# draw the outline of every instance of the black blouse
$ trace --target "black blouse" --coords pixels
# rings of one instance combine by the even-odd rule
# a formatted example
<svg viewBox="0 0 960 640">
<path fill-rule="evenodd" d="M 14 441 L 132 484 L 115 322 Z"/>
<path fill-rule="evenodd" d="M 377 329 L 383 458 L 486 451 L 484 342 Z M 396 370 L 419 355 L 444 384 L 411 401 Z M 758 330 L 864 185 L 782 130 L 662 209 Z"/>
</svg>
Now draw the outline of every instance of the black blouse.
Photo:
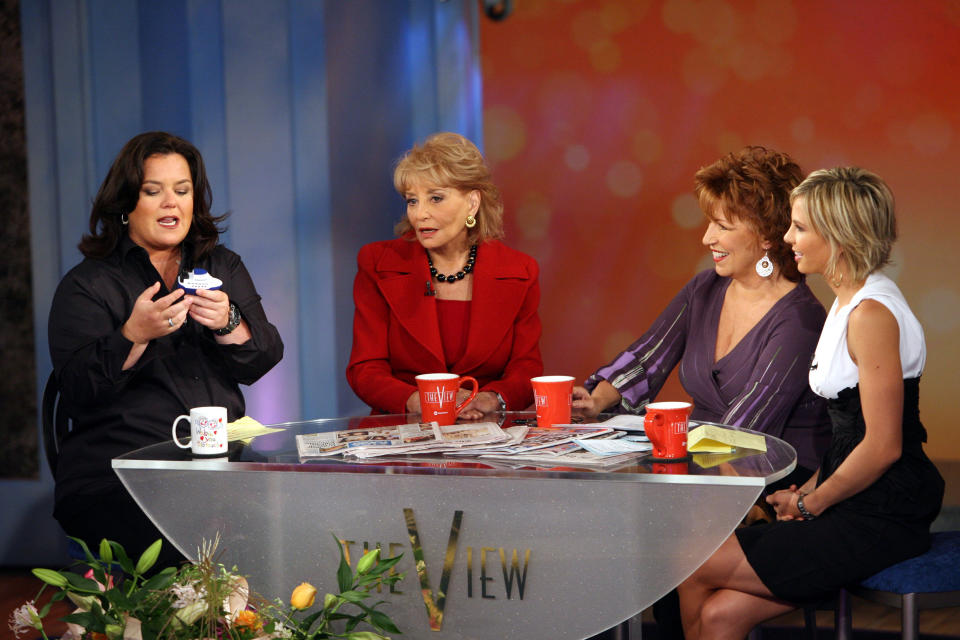
<svg viewBox="0 0 960 640">
<path fill-rule="evenodd" d="M 115 456 L 171 438 L 172 420 L 197 406 L 225 406 L 231 421 L 243 416 L 246 408 L 239 384 L 252 384 L 282 359 L 283 345 L 277 329 L 268 322 L 252 280 L 238 255 L 220 245 L 207 257 L 189 266 L 202 268 L 223 281 L 222 289 L 240 311 L 253 337 L 242 345 L 217 344 L 211 331 L 190 319 L 177 331 L 152 341 L 135 365 L 126 371 L 121 370 L 133 344 L 121 334 L 121 326 L 129 318 L 138 295 L 159 280 L 162 286 L 155 299 L 170 293 L 144 250 L 125 236 L 115 251 L 105 259 L 86 258 L 63 278 L 55 294 L 49 318 L 48 337 L 53 366 L 61 391 L 61 406 L 73 420 L 73 430 L 63 441 L 57 471 L 55 496 L 57 508 L 74 494 L 95 494 L 118 485 L 110 462 Z M 189 246 L 182 254 L 190 255 Z"/>
</svg>

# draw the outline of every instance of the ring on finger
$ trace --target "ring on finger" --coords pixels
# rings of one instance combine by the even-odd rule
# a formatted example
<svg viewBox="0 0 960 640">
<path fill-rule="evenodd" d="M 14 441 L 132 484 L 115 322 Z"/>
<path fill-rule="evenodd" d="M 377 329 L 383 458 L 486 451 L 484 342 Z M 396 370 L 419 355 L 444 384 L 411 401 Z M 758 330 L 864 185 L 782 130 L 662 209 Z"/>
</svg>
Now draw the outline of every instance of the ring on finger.
<svg viewBox="0 0 960 640">
<path fill-rule="evenodd" d="M 175 325 L 172 317 L 170 318 L 168 318 L 168 323 L 171 328 L 175 327 Z"/>
</svg>

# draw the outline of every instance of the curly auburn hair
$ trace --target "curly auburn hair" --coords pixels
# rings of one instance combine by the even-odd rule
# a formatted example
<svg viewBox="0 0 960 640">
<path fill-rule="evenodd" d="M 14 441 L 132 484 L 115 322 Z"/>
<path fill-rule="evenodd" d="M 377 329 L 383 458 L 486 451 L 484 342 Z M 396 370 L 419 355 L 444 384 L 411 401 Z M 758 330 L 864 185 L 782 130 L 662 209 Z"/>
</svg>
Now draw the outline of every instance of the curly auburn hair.
<svg viewBox="0 0 960 640">
<path fill-rule="evenodd" d="M 727 216 L 748 223 L 761 238 L 770 243 L 769 255 L 787 280 L 798 282 L 801 278 L 791 250 L 783 238 L 790 225 L 791 192 L 803 179 L 801 168 L 789 155 L 759 146 L 748 146 L 738 151 L 729 153 L 710 165 L 702 168 L 695 175 L 695 192 L 702 210 L 709 219 L 714 220 L 719 207 Z"/>
<path fill-rule="evenodd" d="M 467 232 L 470 243 L 478 243 L 503 237 L 503 205 L 500 193 L 492 181 L 491 173 L 481 152 L 470 140 L 459 134 L 447 132 L 432 134 L 420 145 L 415 145 L 397 162 L 393 177 L 395 190 L 402 196 L 414 182 L 423 181 L 442 187 L 452 187 L 464 193 L 475 190 L 481 195 L 480 203 L 476 218 L 478 224 Z M 404 236 L 413 230 L 406 216 L 393 227 L 396 236 Z"/>
</svg>

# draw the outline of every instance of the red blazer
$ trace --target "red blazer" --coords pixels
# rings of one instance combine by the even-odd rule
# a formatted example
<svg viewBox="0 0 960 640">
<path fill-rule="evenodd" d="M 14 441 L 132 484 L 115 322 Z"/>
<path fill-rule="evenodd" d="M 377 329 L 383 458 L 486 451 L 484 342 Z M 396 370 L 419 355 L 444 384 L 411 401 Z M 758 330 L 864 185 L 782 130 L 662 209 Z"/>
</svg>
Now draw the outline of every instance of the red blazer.
<svg viewBox="0 0 960 640">
<path fill-rule="evenodd" d="M 424 295 L 430 279 L 425 251 L 417 241 L 400 238 L 368 244 L 360 250 L 354 289 L 355 309 L 352 352 L 346 372 L 348 382 L 356 394 L 376 411 L 404 414 L 408 397 L 416 390 L 415 375 L 447 371 L 439 330 L 435 297 Z M 497 241 L 488 241 L 479 245 L 474 273 L 469 334 L 466 351 L 450 372 L 476 377 L 482 390 L 501 394 L 510 410 L 524 409 L 534 401 L 529 378 L 542 375 L 543 368 L 539 345 L 540 336 L 538 266 L 534 259 Z"/>
</svg>

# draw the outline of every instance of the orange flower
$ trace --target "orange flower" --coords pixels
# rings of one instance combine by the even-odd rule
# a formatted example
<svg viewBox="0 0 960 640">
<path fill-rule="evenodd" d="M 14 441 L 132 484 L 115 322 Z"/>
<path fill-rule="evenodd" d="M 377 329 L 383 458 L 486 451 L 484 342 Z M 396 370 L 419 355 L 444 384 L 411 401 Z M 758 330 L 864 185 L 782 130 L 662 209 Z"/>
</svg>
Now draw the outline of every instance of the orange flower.
<svg viewBox="0 0 960 640">
<path fill-rule="evenodd" d="M 236 627 L 244 627 L 254 631 L 256 631 L 260 629 L 262 625 L 258 615 L 253 611 L 244 609 L 236 613 L 233 624 Z"/>
<path fill-rule="evenodd" d="M 313 605 L 317 589 L 309 583 L 304 582 L 294 589 L 291 596 L 290 603 L 293 608 L 301 610 L 309 608 Z"/>
<path fill-rule="evenodd" d="M 91 639 L 94 640 L 108 640 L 106 634 L 98 632 L 91 632 Z"/>
</svg>

